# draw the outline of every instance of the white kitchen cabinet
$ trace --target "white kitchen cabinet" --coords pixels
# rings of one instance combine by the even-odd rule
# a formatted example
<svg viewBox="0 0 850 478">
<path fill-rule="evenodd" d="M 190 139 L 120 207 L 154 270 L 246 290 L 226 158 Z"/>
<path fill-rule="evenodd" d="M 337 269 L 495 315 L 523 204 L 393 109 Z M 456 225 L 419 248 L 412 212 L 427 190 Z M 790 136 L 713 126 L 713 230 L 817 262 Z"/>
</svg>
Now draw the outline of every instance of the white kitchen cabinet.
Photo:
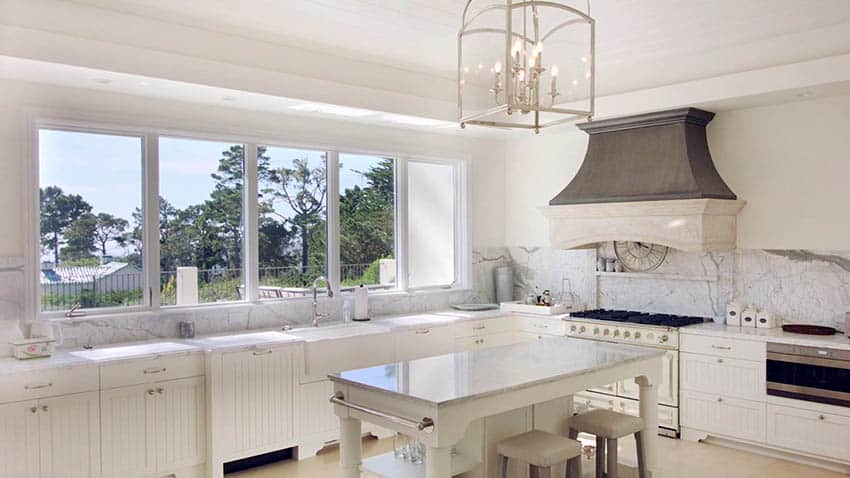
<svg viewBox="0 0 850 478">
<path fill-rule="evenodd" d="M 666 351 L 663 360 L 663 373 L 661 382 L 658 388 L 658 393 L 659 403 L 672 406 L 678 406 L 679 402 L 679 369 L 677 366 L 678 362 L 679 352 L 675 351 Z M 634 379 L 619 381 L 617 394 L 621 396 L 635 399 L 639 399 L 639 386 L 635 383 Z"/>
<path fill-rule="evenodd" d="M 764 400 L 766 384 L 765 371 L 765 363 L 761 362 L 687 353 L 681 353 L 681 371 L 682 389 L 699 392 L 714 394 L 722 396 L 752 400 Z"/>
<path fill-rule="evenodd" d="M 108 477 L 137 477 L 168 473 L 201 464 L 205 461 L 206 433 L 206 414 L 203 376 L 119 388 L 101 391 L 101 423 L 103 476 Z"/>
<path fill-rule="evenodd" d="M 40 471 L 40 478 L 96 478 L 101 476 L 101 465 L 99 417 L 99 394 L 95 392 L 85 393 L 42 399 L 38 402 L 39 437 Z"/>
<path fill-rule="evenodd" d="M 850 417 L 837 415 L 811 410 L 806 410 L 769 404 L 767 408 L 767 442 L 771 445 L 787 449 L 793 452 L 802 452 L 846 461 L 850 461 Z"/>
<path fill-rule="evenodd" d="M 0 405 L 0 458 L 0 478 L 39 478 L 39 451 L 38 436 L 39 430 L 38 403 L 34 400 Z"/>
<path fill-rule="evenodd" d="M 207 361 L 208 367 L 210 407 L 210 455 L 208 459 L 208 476 L 223 477 L 223 463 L 294 446 L 294 428 L 293 411 L 295 356 L 296 346 L 289 344 L 273 344 L 241 349 L 209 353 Z"/>
<path fill-rule="evenodd" d="M 0 478 L 100 478 L 100 457 L 99 408 L 97 391 L 5 404 L 0 407 Z"/>
<path fill-rule="evenodd" d="M 431 356 L 446 354 L 454 351 L 453 343 L 455 336 L 454 329 L 450 326 L 440 326 L 436 327 L 425 327 L 406 330 L 401 331 L 395 334 L 395 361 L 411 360 Z"/>
<path fill-rule="evenodd" d="M 711 394 L 689 391 L 684 391 L 682 395 L 681 410 L 681 421 L 683 427 L 709 433 L 756 442 L 765 442 L 766 412 L 766 403 L 725 397 L 715 394 Z"/>
<path fill-rule="evenodd" d="M 297 400 L 297 431 L 299 438 L 315 436 L 327 437 L 328 440 L 338 436 L 339 420 L 333 411 L 333 405 L 329 402 L 329 398 L 333 393 L 333 383 L 329 380 L 308 383 L 299 385 Z M 309 452 L 317 452 L 326 439 L 322 438 L 316 449 Z"/>
</svg>

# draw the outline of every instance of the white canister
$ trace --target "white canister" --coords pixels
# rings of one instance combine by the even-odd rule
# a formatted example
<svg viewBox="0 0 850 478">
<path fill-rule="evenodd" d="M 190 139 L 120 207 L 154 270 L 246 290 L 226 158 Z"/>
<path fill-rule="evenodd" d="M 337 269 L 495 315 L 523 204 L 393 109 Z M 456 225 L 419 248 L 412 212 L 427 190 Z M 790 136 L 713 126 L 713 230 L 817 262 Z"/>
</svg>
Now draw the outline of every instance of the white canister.
<svg viewBox="0 0 850 478">
<path fill-rule="evenodd" d="M 354 291 L 354 316 L 353 320 L 358 321 L 366 321 L 370 320 L 368 298 L 368 289 L 361 283 Z"/>
<path fill-rule="evenodd" d="M 757 312 L 756 308 L 751 306 L 746 308 L 743 312 L 741 316 L 741 323 L 742 327 L 756 327 L 757 321 Z"/>
<path fill-rule="evenodd" d="M 732 326 L 742 326 L 741 318 L 744 308 L 741 302 L 733 301 L 727 304 L 726 315 L 726 324 Z"/>
<path fill-rule="evenodd" d="M 771 311 L 764 309 L 760 309 L 757 314 L 757 321 L 756 328 L 773 328 L 777 327 L 777 319 Z"/>
</svg>

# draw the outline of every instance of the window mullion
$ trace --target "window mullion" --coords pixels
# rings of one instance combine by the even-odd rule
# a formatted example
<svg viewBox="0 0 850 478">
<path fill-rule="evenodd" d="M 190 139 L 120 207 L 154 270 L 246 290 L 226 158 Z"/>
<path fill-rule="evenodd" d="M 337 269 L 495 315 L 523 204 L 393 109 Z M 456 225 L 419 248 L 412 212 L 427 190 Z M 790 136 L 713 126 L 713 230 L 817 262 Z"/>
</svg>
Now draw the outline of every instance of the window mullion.
<svg viewBox="0 0 850 478">
<path fill-rule="evenodd" d="M 397 285 L 398 289 L 404 291 L 408 290 L 409 286 L 408 233 L 408 192 L 407 188 L 408 184 L 408 162 L 407 158 L 398 158 L 396 162 L 395 179 L 396 201 L 396 222 L 395 227 L 396 231 Z"/>
<path fill-rule="evenodd" d="M 337 292 L 341 290 L 340 238 L 339 189 L 339 152 L 330 150 L 327 154 L 327 173 L 326 177 L 327 199 L 327 262 L 327 276 L 331 289 Z"/>
<path fill-rule="evenodd" d="M 145 289 L 147 293 L 144 299 L 146 305 L 153 309 L 159 309 L 161 302 L 160 272 L 159 221 L 160 212 L 159 197 L 159 136 L 155 134 L 144 135 L 143 152 L 143 168 L 144 172 L 143 185 L 144 196 L 143 207 L 143 235 L 142 240 L 143 262 L 146 279 Z"/>
<path fill-rule="evenodd" d="M 259 220 L 258 213 L 258 144 L 246 144 L 244 148 L 245 153 L 244 164 L 243 197 L 243 273 L 245 281 L 246 298 L 250 301 L 259 301 L 259 267 L 258 254 L 259 250 L 258 239 L 259 232 L 258 227 Z"/>
</svg>

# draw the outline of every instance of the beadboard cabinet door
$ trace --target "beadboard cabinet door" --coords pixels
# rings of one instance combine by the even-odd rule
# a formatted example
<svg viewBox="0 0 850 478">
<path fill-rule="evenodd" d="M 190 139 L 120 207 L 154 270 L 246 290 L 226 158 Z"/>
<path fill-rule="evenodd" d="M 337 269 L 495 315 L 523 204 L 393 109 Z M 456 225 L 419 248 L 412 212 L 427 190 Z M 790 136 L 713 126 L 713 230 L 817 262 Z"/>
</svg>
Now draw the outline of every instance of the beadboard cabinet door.
<svg viewBox="0 0 850 478">
<path fill-rule="evenodd" d="M 40 478 L 97 478 L 101 476 L 99 395 L 96 391 L 47 399 L 42 399 L 38 401 L 40 473 Z"/>
<path fill-rule="evenodd" d="M 682 393 L 681 414 L 681 420 L 682 426 L 711 433 L 757 442 L 764 443 L 766 439 L 766 403 L 744 400 L 696 392 L 687 391 Z"/>
<path fill-rule="evenodd" d="M 275 450 L 278 445 L 288 442 L 293 436 L 292 404 L 293 400 L 293 358 L 292 347 L 282 346 L 223 353 L 221 359 L 220 387 L 215 387 L 218 395 L 213 419 L 218 421 L 216 440 L 223 440 L 222 453 L 226 458 L 250 456 Z"/>
<path fill-rule="evenodd" d="M 157 383 L 156 394 L 148 398 L 154 402 L 154 422 L 157 469 L 161 471 L 175 470 L 204 463 L 206 452 L 206 428 L 205 385 L 204 376 Z"/>
<path fill-rule="evenodd" d="M 0 458 L 0 478 L 39 478 L 39 445 L 38 441 L 39 423 L 37 402 L 33 400 L 0 405 Z"/>
<path fill-rule="evenodd" d="M 805 410 L 781 406 L 767 405 L 767 429 L 768 443 L 777 446 L 794 451 L 800 451 L 826 457 L 836 458 L 846 461 L 850 461 L 850 417 L 832 414 L 811 410 Z"/>
<path fill-rule="evenodd" d="M 750 400 L 764 400 L 766 383 L 764 362 L 760 362 L 686 353 L 681 353 L 682 389 Z"/>
<path fill-rule="evenodd" d="M 125 478 L 152 475 L 157 471 L 156 462 L 156 448 L 155 401 L 149 398 L 155 397 L 156 389 L 154 385 L 147 384 L 102 391 L 100 396 L 101 402 L 102 471 L 105 478 Z"/>
</svg>

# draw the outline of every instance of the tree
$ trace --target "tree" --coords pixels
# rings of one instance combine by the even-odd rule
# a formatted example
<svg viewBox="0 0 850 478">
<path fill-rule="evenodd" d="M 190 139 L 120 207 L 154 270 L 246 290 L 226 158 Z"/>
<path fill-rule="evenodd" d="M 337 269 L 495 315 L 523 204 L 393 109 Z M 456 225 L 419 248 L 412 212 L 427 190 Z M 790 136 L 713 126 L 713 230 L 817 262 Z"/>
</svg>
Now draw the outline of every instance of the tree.
<svg viewBox="0 0 850 478">
<path fill-rule="evenodd" d="M 360 264 L 371 263 L 377 259 L 394 256 L 394 165 L 392 160 L 385 158 L 365 171 L 357 171 L 365 177 L 367 183 L 365 187 L 356 186 L 346 189 L 340 197 L 340 254 L 342 264 Z"/>
<path fill-rule="evenodd" d="M 61 250 L 60 257 L 63 262 L 70 261 L 81 261 L 93 258 L 93 253 L 98 250 L 95 243 L 95 233 L 97 225 L 97 219 L 95 215 L 91 213 L 87 213 L 80 215 L 66 230 L 65 235 L 65 246 Z"/>
<path fill-rule="evenodd" d="M 123 246 L 127 240 L 125 233 L 129 225 L 128 221 L 122 218 L 119 218 L 107 213 L 99 213 L 96 217 L 95 225 L 93 233 L 95 241 L 99 244 L 101 253 L 104 257 L 108 254 L 106 248 L 108 241 L 115 241 L 119 246 Z"/>
<path fill-rule="evenodd" d="M 93 208 L 79 195 L 65 194 L 59 186 L 49 186 L 40 190 L 40 219 L 41 245 L 52 252 L 55 264 L 59 264 L 60 258 L 60 247 L 65 244 L 67 231 L 82 215 L 90 213 Z"/>
<path fill-rule="evenodd" d="M 311 241 L 324 242 L 321 226 L 325 224 L 322 213 L 325 207 L 327 191 L 326 183 L 327 169 L 325 160 L 320 166 L 314 168 L 310 166 L 307 157 L 292 159 L 292 167 L 285 167 L 269 170 L 268 181 L 273 187 L 265 189 L 264 192 L 284 201 L 289 207 L 293 213 L 290 217 L 279 212 L 273 213 L 297 229 L 300 239 L 301 272 L 307 274 L 310 263 Z"/>
</svg>

